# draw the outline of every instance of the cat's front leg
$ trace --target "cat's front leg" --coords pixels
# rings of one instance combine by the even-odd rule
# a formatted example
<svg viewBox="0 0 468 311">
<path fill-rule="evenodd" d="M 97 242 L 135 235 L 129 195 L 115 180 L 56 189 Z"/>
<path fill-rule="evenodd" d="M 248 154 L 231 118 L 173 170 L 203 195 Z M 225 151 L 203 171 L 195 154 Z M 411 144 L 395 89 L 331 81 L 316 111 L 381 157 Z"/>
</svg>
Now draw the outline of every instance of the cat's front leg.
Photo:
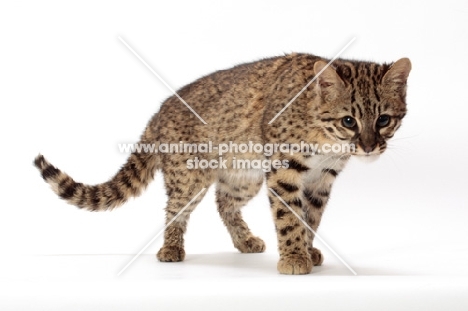
<svg viewBox="0 0 468 311">
<path fill-rule="evenodd" d="M 323 262 L 324 257 L 319 249 L 313 247 L 313 243 L 315 235 L 317 231 L 326 205 L 328 200 L 330 189 L 331 187 L 325 190 L 318 190 L 317 187 L 312 187 L 309 185 L 305 184 L 303 194 L 303 206 L 305 213 L 304 219 L 309 227 L 307 231 L 309 239 L 308 251 L 311 256 L 314 266 L 320 266 Z M 320 188 L 324 189 L 323 187 Z"/>
<path fill-rule="evenodd" d="M 303 199 L 302 199 L 305 215 L 304 219 L 308 226 L 307 234 L 308 234 L 310 243 L 308 249 L 314 265 L 319 267 L 322 263 L 324 258 L 320 250 L 312 246 L 314 238 L 320 224 L 324 210 L 328 202 L 333 184 L 337 176 L 341 171 L 346 163 L 348 157 L 344 156 L 316 156 L 316 158 L 306 160 L 306 163 L 312 168 L 303 175 Z"/>
<path fill-rule="evenodd" d="M 307 274 L 311 272 L 313 265 L 312 259 L 308 249 L 311 242 L 309 239 L 308 230 L 300 218 L 304 219 L 304 214 L 302 198 L 302 175 L 307 167 L 295 161 L 297 165 L 284 169 L 274 170 L 267 175 L 267 183 L 270 190 L 269 197 L 277 234 L 280 257 L 277 268 L 280 273 L 285 274 Z"/>
</svg>

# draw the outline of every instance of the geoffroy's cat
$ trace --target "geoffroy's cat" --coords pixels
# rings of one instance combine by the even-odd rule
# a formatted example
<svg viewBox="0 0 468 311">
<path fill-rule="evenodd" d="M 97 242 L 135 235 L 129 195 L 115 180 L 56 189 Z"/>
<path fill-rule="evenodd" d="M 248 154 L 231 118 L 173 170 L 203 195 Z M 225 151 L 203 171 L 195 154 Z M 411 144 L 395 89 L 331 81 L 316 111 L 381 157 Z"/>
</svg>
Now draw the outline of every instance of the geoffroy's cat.
<svg viewBox="0 0 468 311">
<path fill-rule="evenodd" d="M 183 237 L 190 214 L 201 200 L 211 184 L 216 183 L 216 200 L 218 211 L 232 238 L 233 244 L 242 253 L 264 252 L 265 245 L 261 239 L 253 235 L 241 215 L 241 209 L 259 191 L 265 180 L 269 189 L 269 199 L 277 233 L 280 257 L 277 268 L 282 274 L 306 274 L 311 272 L 313 265 L 320 265 L 323 260 L 322 253 L 311 245 L 331 192 L 332 184 L 351 156 L 364 157 L 376 157 L 385 151 L 388 141 L 399 127 L 406 112 L 406 83 L 411 67 L 409 59 L 403 58 L 391 64 L 387 64 L 339 59 L 327 66 L 329 60 L 308 54 L 291 54 L 240 65 L 208 75 L 180 89 L 177 93 L 192 109 L 188 107 L 175 95 L 165 100 L 160 109 L 150 120 L 139 142 L 140 145 L 164 145 L 189 143 L 192 148 L 169 152 L 134 150 L 116 175 L 108 181 L 97 185 L 88 185 L 76 182 L 69 176 L 52 165 L 40 154 L 33 162 L 56 194 L 67 202 L 80 208 L 95 211 L 109 210 L 122 204 L 129 198 L 139 195 L 152 180 L 157 169 L 163 172 L 167 196 L 165 242 L 156 257 L 162 262 L 181 262 L 185 256 Z M 195 145 L 209 143 L 215 146 L 234 144 L 240 145 L 301 146 L 301 149 L 278 148 L 268 154 L 249 149 L 242 152 L 236 148 L 224 152 L 221 159 L 219 150 L 197 150 Z M 320 146 L 313 150 L 304 150 L 304 142 Z M 346 144 L 355 147 L 347 150 L 329 147 Z M 258 167 L 258 161 L 269 161 L 271 168 Z M 223 166 L 209 165 L 195 167 L 194 163 L 215 164 L 222 160 Z"/>
</svg>

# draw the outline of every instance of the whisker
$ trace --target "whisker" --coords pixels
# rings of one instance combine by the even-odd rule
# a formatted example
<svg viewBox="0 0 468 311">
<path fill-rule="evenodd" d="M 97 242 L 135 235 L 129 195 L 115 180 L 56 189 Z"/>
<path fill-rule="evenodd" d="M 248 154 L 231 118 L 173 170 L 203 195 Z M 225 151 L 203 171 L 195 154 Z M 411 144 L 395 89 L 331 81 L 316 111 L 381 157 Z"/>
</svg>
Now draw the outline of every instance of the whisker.
<svg viewBox="0 0 468 311">
<path fill-rule="evenodd" d="M 392 144 L 387 144 L 387 150 L 391 150 L 392 152 L 396 152 L 396 151 L 400 152 L 404 152 L 408 153 L 411 149 L 407 149 L 412 147 L 410 146 L 403 146 L 399 145 L 399 146 Z M 399 154 L 402 155 L 404 154 Z"/>
<path fill-rule="evenodd" d="M 392 138 L 388 141 L 395 141 L 404 140 L 411 139 L 417 137 L 421 135 L 421 133 L 416 134 L 411 136 L 400 137 Z"/>
<path fill-rule="evenodd" d="M 396 163 L 394 159 L 390 153 L 387 153 L 387 154 L 389 158 L 389 160 L 390 158 L 392 162 L 397 169 L 399 169 L 399 168 Z"/>
</svg>

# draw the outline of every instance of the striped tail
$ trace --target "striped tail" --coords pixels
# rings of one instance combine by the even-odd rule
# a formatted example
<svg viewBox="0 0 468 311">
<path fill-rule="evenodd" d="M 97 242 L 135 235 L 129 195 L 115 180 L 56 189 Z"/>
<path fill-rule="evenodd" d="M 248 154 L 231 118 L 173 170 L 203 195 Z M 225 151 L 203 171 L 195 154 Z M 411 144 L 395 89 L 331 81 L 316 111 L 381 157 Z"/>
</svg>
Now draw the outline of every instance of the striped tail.
<svg viewBox="0 0 468 311">
<path fill-rule="evenodd" d="M 95 185 L 87 185 L 75 182 L 70 176 L 56 168 L 51 164 L 40 154 L 34 159 L 34 164 L 40 171 L 44 180 L 49 184 L 57 195 L 69 203 L 82 209 L 86 209 L 92 211 L 102 211 L 112 209 L 125 203 L 130 197 L 134 197 L 139 195 L 153 179 L 158 163 L 158 158 L 156 154 L 148 153 L 132 153 L 127 161 L 112 179 L 101 184 Z"/>
</svg>

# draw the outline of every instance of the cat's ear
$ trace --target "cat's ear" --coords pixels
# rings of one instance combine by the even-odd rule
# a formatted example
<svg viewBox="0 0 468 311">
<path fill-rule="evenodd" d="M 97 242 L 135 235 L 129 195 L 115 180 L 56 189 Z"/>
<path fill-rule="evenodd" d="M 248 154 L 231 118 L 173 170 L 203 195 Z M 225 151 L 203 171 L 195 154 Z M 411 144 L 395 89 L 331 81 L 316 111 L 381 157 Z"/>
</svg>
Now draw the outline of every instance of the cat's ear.
<svg viewBox="0 0 468 311">
<path fill-rule="evenodd" d="M 395 87 L 399 88 L 406 85 L 407 79 L 411 70 L 411 61 L 407 58 L 402 58 L 392 64 L 382 79 L 382 85 L 388 87 L 393 88 Z"/>
<path fill-rule="evenodd" d="M 344 89 L 345 85 L 343 81 L 334 69 L 324 61 L 317 61 L 314 65 L 314 71 L 316 78 L 320 94 L 326 99 L 333 99 L 338 95 L 340 91 Z"/>
</svg>

